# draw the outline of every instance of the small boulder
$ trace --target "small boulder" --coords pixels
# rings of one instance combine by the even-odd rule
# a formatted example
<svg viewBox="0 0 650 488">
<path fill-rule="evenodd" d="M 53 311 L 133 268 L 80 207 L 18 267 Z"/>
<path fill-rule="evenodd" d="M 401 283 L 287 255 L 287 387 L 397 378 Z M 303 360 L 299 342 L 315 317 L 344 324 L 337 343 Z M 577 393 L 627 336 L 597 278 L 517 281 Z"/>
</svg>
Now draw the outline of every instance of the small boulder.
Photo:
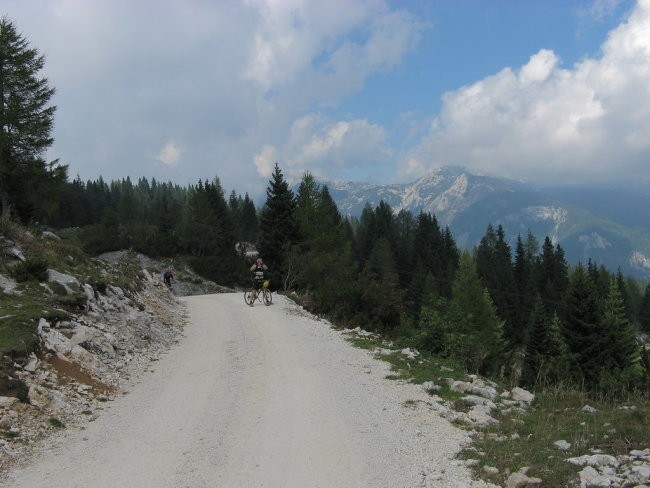
<svg viewBox="0 0 650 488">
<path fill-rule="evenodd" d="M 42 237 L 47 239 L 59 241 L 62 239 L 57 235 L 52 232 L 48 231 L 43 231 L 42 233 Z"/>
<path fill-rule="evenodd" d="M 516 387 L 511 390 L 511 399 L 517 401 L 529 404 L 533 402 L 535 398 L 535 395 L 528 391 L 519 387 Z"/>
<path fill-rule="evenodd" d="M 569 450 L 571 447 L 571 443 L 570 443 L 565 440 L 558 440 L 552 444 L 560 450 Z"/>
<path fill-rule="evenodd" d="M 19 401 L 18 398 L 9 396 L 0 396 L 0 408 L 9 407 L 10 407 Z"/>
<path fill-rule="evenodd" d="M 538 478 L 530 478 L 525 474 L 521 472 L 515 472 L 508 477 L 506 481 L 506 488 L 524 488 L 530 486 L 536 486 L 541 484 L 542 480 Z"/>
</svg>

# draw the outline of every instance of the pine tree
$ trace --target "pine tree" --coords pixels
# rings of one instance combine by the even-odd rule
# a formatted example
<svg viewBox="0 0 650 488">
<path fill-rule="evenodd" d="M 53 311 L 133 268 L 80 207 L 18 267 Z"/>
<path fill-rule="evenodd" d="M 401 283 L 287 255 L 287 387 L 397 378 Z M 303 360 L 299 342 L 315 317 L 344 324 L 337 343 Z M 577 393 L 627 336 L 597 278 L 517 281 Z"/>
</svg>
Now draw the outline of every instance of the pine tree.
<svg viewBox="0 0 650 488">
<path fill-rule="evenodd" d="M 527 337 L 525 357 L 522 380 L 525 384 L 532 387 L 541 384 L 552 384 L 559 380 L 566 372 L 566 347 L 560 333 L 560 324 L 557 315 L 550 319 L 540 296 L 538 294 L 530 317 L 529 332 Z"/>
<path fill-rule="evenodd" d="M 499 367 L 498 358 L 503 348 L 502 336 L 503 330 L 503 322 L 499 318 L 488 291 L 482 283 L 478 275 L 474 261 L 466 250 L 461 255 L 456 279 L 453 285 L 452 297 L 450 303 L 450 314 L 453 316 L 450 320 L 456 327 L 452 334 L 450 350 L 463 361 L 470 370 L 484 373 L 494 371 Z"/>
<path fill-rule="evenodd" d="M 414 237 L 416 229 L 416 222 L 410 211 L 402 209 L 398 213 L 395 218 L 396 239 L 395 248 L 395 264 L 399 277 L 400 285 L 406 289 L 409 285 L 413 277 L 414 271 L 412 268 L 412 258 L 414 242 Z"/>
<path fill-rule="evenodd" d="M 647 334 L 650 334 L 650 283 L 646 285 L 645 292 L 641 301 L 638 314 L 638 321 L 642 330 Z"/>
<path fill-rule="evenodd" d="M 513 269 L 513 276 L 515 283 L 516 294 L 514 300 L 516 310 L 515 315 L 519 320 L 524 317 L 529 317 L 533 309 L 535 298 L 538 294 L 535 286 L 533 273 L 535 264 L 534 257 L 529 256 L 520 234 L 517 239 Z"/>
<path fill-rule="evenodd" d="M 485 283 L 499 315 L 504 321 L 504 337 L 511 346 L 518 346 L 523 343 L 525 331 L 525 324 L 520 323 L 520 319 L 517 315 L 515 280 L 512 266 L 511 249 L 505 239 L 505 233 L 503 228 L 500 224 L 496 232 L 490 224 L 478 247 L 476 257 L 476 264 L 479 275 Z"/>
<path fill-rule="evenodd" d="M 619 268 L 616 274 L 615 281 L 616 279 L 616 285 L 622 298 L 625 314 L 628 320 L 633 321 L 634 319 L 634 312 L 633 312 L 630 294 L 626 281 L 620 268 Z"/>
<path fill-rule="evenodd" d="M 18 217 L 24 221 L 53 213 L 58 203 L 59 194 L 67 178 L 67 166 L 58 165 L 57 161 L 46 163 L 41 157 L 53 141 L 51 136 L 55 109 L 49 102 L 54 93 L 46 78 L 40 78 L 39 73 L 44 67 L 44 58 L 35 48 L 30 48 L 27 40 L 18 33 L 14 25 L 6 16 L 0 19 L 0 219 L 9 220 L 11 207 L 15 208 Z"/>
<path fill-rule="evenodd" d="M 434 290 L 439 294 L 440 284 L 445 273 L 445 264 L 443 258 L 443 254 L 445 250 L 443 246 L 443 236 L 441 232 L 436 217 L 430 214 L 421 212 L 418 216 L 413 243 L 413 250 L 410 267 L 415 275 L 419 275 L 423 277 L 430 273 L 434 280 Z"/>
<path fill-rule="evenodd" d="M 574 371 L 585 380 L 587 384 L 592 386 L 596 384 L 602 368 L 601 357 L 601 352 L 607 348 L 607 336 L 602 327 L 598 311 L 599 300 L 595 286 L 580 262 L 576 268 L 571 278 L 566 301 L 566 318 L 563 330 L 563 335 L 572 358 Z"/>
<path fill-rule="evenodd" d="M 536 267 L 535 274 L 537 281 L 537 289 L 543 300 L 546 308 L 549 313 L 556 313 L 562 318 L 564 315 L 564 299 L 568 286 L 569 281 L 568 276 L 568 266 L 564 257 L 564 250 L 558 245 L 554 247 L 550 238 L 547 235 L 543 244 L 539 261 Z"/>
<path fill-rule="evenodd" d="M 394 263 L 390 243 L 386 237 L 380 237 L 377 241 L 370 254 L 362 274 L 363 278 L 362 304 L 358 316 L 359 320 L 366 322 L 371 329 L 387 332 L 399 326 L 401 316 L 404 311 L 404 293 L 399 284 L 398 276 L 394 271 Z"/>
<path fill-rule="evenodd" d="M 638 361 L 639 357 L 638 355 L 639 351 L 633 327 L 628 318 L 625 303 L 621 293 L 619 283 L 617 279 L 612 279 L 607 297 L 604 304 L 604 311 L 602 322 L 604 328 L 606 332 L 605 344 L 606 348 L 601 353 L 601 359 L 603 366 L 620 371 L 626 370 Z"/>
<path fill-rule="evenodd" d="M 450 298 L 452 293 L 452 285 L 459 265 L 460 253 L 454 239 L 448 226 L 446 226 L 443 233 L 442 246 L 443 252 L 442 250 L 443 269 L 440 275 L 438 286 L 441 296 L 445 298 Z"/>
<path fill-rule="evenodd" d="M 240 240 L 247 242 L 254 242 L 258 239 L 259 229 L 259 223 L 256 209 L 254 204 L 247 192 L 243 199 L 240 215 L 241 215 L 240 219 L 239 236 Z"/>
<path fill-rule="evenodd" d="M 283 176 L 277 162 L 266 192 L 267 198 L 261 212 L 258 247 L 259 254 L 270 268 L 268 274 L 274 287 L 279 288 L 285 288 L 292 277 L 289 275 L 291 262 L 295 254 L 294 247 L 298 241 L 298 232 L 295 220 L 295 213 L 296 204 L 294 196 Z"/>
</svg>

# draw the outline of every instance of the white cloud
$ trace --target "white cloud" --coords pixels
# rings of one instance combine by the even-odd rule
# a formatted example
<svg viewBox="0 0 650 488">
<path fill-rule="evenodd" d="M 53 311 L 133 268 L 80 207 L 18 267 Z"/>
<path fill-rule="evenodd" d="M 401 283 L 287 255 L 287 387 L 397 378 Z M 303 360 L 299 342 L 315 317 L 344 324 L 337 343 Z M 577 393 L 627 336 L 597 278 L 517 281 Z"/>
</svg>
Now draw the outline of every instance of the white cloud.
<svg viewBox="0 0 650 488">
<path fill-rule="evenodd" d="M 635 179 L 650 181 L 649 159 L 650 155 L 650 23 L 650 0 L 640 0 L 628 20 L 610 33 L 603 45 L 601 57 L 582 60 L 569 69 L 562 69 L 557 55 L 544 49 L 533 55 L 525 65 L 517 69 L 506 68 L 494 75 L 444 95 L 442 110 L 429 133 L 416 148 L 403 158 L 401 175 L 415 177 L 422 169 L 443 164 L 459 164 L 478 172 L 491 173 L 538 182 L 556 180 L 577 182 L 590 180 Z"/>
<path fill-rule="evenodd" d="M 273 155 L 269 148 L 279 147 L 278 157 L 284 155 L 294 123 L 305 114 L 332 105 L 362 89 L 369 75 L 393 68 L 416 43 L 420 29 L 417 19 L 406 11 L 392 9 L 386 0 L 334 0 L 322 2 L 295 0 L 248 0 L 240 2 L 95 0 L 24 0 L 7 3 L 7 13 L 35 46 L 46 55 L 46 74 L 57 91 L 54 101 L 58 108 L 51 156 L 69 164 L 71 174 L 80 173 L 83 178 L 153 177 L 187 183 L 219 175 L 225 187 L 234 187 L 241 191 L 257 191 L 259 186 L 251 183 L 251 175 L 267 176 Z M 153 166 L 142 153 L 142 147 L 164 148 L 171 134 L 183 143 L 183 165 L 176 164 L 178 147 L 170 145 L 157 156 L 164 164 Z"/>
<path fill-rule="evenodd" d="M 344 121 L 332 121 L 319 114 L 311 114 L 296 120 L 291 127 L 288 140 L 277 152 L 281 162 L 286 169 L 287 177 L 300 178 L 306 170 L 315 175 L 343 179 L 351 178 L 356 179 L 383 176 L 388 172 L 392 172 L 393 153 L 387 145 L 387 134 L 385 129 L 364 119 Z"/>
<path fill-rule="evenodd" d="M 160 161 L 167 166 L 172 167 L 177 165 L 180 161 L 182 150 L 178 145 L 172 141 L 165 144 L 157 156 L 156 159 Z"/>
<path fill-rule="evenodd" d="M 253 160 L 258 174 L 262 177 L 267 178 L 271 176 L 273 171 L 274 166 L 277 161 L 277 152 L 276 148 L 270 145 L 265 145 L 259 153 L 254 156 Z"/>
<path fill-rule="evenodd" d="M 250 0 L 249 5 L 255 6 L 260 16 L 259 24 L 254 33 L 246 66 L 242 73 L 244 79 L 255 82 L 264 94 L 285 105 L 291 106 L 334 103 L 360 89 L 369 75 L 395 66 L 416 44 L 422 27 L 414 16 L 405 11 L 391 11 L 383 0 L 333 0 L 325 2 L 307 2 L 295 0 Z"/>
</svg>

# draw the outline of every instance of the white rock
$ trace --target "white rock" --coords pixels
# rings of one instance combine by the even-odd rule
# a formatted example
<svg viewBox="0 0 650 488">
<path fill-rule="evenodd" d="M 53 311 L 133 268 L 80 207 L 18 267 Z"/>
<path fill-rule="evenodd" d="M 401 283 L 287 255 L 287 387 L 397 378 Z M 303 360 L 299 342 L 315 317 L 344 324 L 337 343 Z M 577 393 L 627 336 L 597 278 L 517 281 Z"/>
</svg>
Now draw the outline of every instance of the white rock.
<svg viewBox="0 0 650 488">
<path fill-rule="evenodd" d="M 64 410 L 68 402 L 65 394 L 60 391 L 56 390 L 51 390 L 49 393 L 50 398 L 50 402 L 48 406 L 49 409 L 54 412 L 59 412 Z"/>
<path fill-rule="evenodd" d="M 490 399 L 491 400 L 495 400 L 497 396 L 497 391 L 495 388 L 486 386 L 480 387 L 475 387 L 470 388 L 469 392 L 475 395 Z"/>
<path fill-rule="evenodd" d="M 483 470 L 485 473 L 494 475 L 499 473 L 499 472 L 498 468 L 485 465 L 484 467 L 483 465 Z"/>
<path fill-rule="evenodd" d="M 572 464 L 581 466 L 585 466 L 585 465 L 598 467 L 603 466 L 618 466 L 619 464 L 618 460 L 613 456 L 602 454 L 596 454 L 594 455 L 584 455 L 579 457 L 571 458 L 567 459 L 566 461 Z"/>
<path fill-rule="evenodd" d="M 1 274 L 0 275 L 0 290 L 1 288 L 4 293 L 10 294 L 16 288 L 17 284 L 14 280 Z"/>
<path fill-rule="evenodd" d="M 561 450 L 567 450 L 571 448 L 571 444 L 565 440 L 558 440 L 553 443 L 554 446 Z"/>
<path fill-rule="evenodd" d="M 83 286 L 84 292 L 89 302 L 96 302 L 96 299 L 94 291 L 91 285 L 90 285 L 86 283 Z"/>
<path fill-rule="evenodd" d="M 5 246 L 4 251 L 7 255 L 12 256 L 20 260 L 20 261 L 24 261 L 26 260 L 24 256 L 20 247 L 13 245 L 14 246 L 6 247 Z M 6 242 L 10 242 L 8 241 L 3 241 Z"/>
<path fill-rule="evenodd" d="M 511 398 L 514 400 L 526 403 L 531 403 L 535 400 L 535 395 L 531 393 L 524 389 L 516 387 L 511 390 Z"/>
<path fill-rule="evenodd" d="M 26 371 L 33 373 L 37 370 L 40 363 L 38 359 L 34 353 L 30 353 L 30 354 L 28 363 L 22 368 Z"/>
<path fill-rule="evenodd" d="M 59 283 L 63 285 L 73 285 L 80 286 L 80 282 L 73 276 L 67 274 L 61 273 L 57 271 L 52 269 L 48 269 L 48 281 Z"/>
<path fill-rule="evenodd" d="M 43 387 L 36 385 L 31 385 L 28 392 L 28 397 L 30 404 L 36 407 L 44 408 L 48 406 L 50 402 L 50 398 L 47 394 L 47 392 Z"/>
<path fill-rule="evenodd" d="M 588 466 L 579 472 L 580 480 L 580 488 L 606 488 L 611 487 L 612 483 L 609 477 L 601 475 L 599 472 L 592 467 Z"/>
<path fill-rule="evenodd" d="M 439 391 L 441 388 L 441 386 L 436 384 L 432 381 L 427 381 L 422 384 L 422 388 L 427 392 L 434 391 Z"/>
<path fill-rule="evenodd" d="M 632 472 L 639 476 L 640 480 L 644 481 L 650 481 L 650 466 L 646 465 L 641 465 L 639 466 L 632 466 L 631 468 L 631 472 Z"/>
<path fill-rule="evenodd" d="M 542 480 L 538 478 L 530 478 L 525 474 L 521 472 L 517 472 L 511 474 L 506 481 L 506 488 L 525 488 L 525 487 L 538 485 L 542 483 Z"/>
<path fill-rule="evenodd" d="M 475 405 L 467 412 L 466 417 L 473 424 L 481 427 L 500 423 L 497 420 L 490 416 L 491 409 L 484 405 Z"/>
<path fill-rule="evenodd" d="M 411 359 L 415 359 L 419 354 L 419 352 L 411 349 L 410 348 L 406 348 L 401 350 L 401 354 Z"/>
<path fill-rule="evenodd" d="M 630 451 L 630 456 L 636 457 L 639 458 L 644 458 L 648 456 L 650 456 L 650 449 L 645 449 L 647 450 L 634 450 Z"/>
<path fill-rule="evenodd" d="M 495 404 L 489 399 L 474 395 L 467 395 L 460 399 L 463 403 L 471 405 L 482 405 L 488 407 L 490 411 L 497 408 Z"/>
<path fill-rule="evenodd" d="M 10 407 L 19 401 L 17 397 L 0 396 L 0 408 L 9 407 Z"/>
<path fill-rule="evenodd" d="M 585 413 L 595 413 L 598 411 L 595 408 L 588 405 L 585 405 L 582 409 L 581 411 Z"/>
<path fill-rule="evenodd" d="M 457 380 L 452 380 L 451 385 L 450 383 L 450 388 L 452 391 L 461 392 L 465 392 L 469 391 L 472 387 L 471 383 L 466 382 Z"/>
<path fill-rule="evenodd" d="M 42 233 L 42 237 L 45 238 L 60 241 L 61 239 L 60 237 L 52 232 L 48 231 L 43 231 Z"/>
</svg>

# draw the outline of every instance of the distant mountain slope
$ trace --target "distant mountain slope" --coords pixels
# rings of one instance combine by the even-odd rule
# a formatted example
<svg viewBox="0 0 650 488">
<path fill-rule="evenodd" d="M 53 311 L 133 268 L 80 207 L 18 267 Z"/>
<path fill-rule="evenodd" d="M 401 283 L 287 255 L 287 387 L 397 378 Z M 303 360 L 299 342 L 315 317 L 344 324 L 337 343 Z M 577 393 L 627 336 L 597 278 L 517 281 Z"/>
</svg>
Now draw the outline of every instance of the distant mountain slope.
<svg viewBox="0 0 650 488">
<path fill-rule="evenodd" d="M 436 216 L 441 226 L 449 226 L 459 246 L 468 248 L 477 244 L 485 233 L 488 224 L 502 224 L 513 247 L 518 234 L 525 236 L 529 229 L 541 240 L 547 235 L 564 248 L 569 262 L 592 260 L 614 271 L 620 267 L 623 272 L 650 279 L 650 192 L 646 188 L 564 187 L 537 189 L 522 183 L 500 178 L 475 175 L 459 167 L 442 167 L 409 184 L 382 185 L 369 183 L 324 181 L 343 215 L 359 217 L 367 202 L 374 208 L 382 200 L 389 204 L 396 213 L 405 208 L 416 215 L 421 211 L 432 213 Z"/>
</svg>

